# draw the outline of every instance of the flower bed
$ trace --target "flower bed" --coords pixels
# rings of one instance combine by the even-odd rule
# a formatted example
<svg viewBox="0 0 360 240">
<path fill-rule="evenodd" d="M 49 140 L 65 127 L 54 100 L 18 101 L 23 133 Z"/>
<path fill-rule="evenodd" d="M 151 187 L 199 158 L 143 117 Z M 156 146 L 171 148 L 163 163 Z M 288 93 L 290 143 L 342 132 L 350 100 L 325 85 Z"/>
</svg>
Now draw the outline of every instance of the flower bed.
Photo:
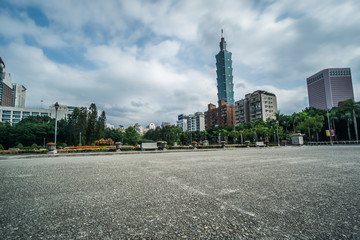
<svg viewBox="0 0 360 240">
<path fill-rule="evenodd" d="M 192 149 L 195 147 L 191 146 L 170 146 L 168 147 L 165 148 L 169 150 L 186 149 Z"/>
<path fill-rule="evenodd" d="M 77 146 L 73 147 L 66 147 L 65 150 L 69 149 L 67 150 L 85 149 L 97 149 L 102 147 L 100 146 Z"/>
<path fill-rule="evenodd" d="M 233 145 L 225 145 L 226 148 L 239 148 L 246 147 L 246 145 L 244 144 L 235 144 Z"/>
<path fill-rule="evenodd" d="M 220 145 L 201 145 L 196 147 L 199 149 L 211 149 L 218 148 L 222 148 L 222 146 Z"/>
<path fill-rule="evenodd" d="M 80 148 L 76 149 L 70 148 L 71 149 L 68 148 L 64 149 L 58 149 L 57 152 L 60 153 L 74 153 L 91 152 L 111 152 L 115 151 L 115 148 Z"/>
<path fill-rule="evenodd" d="M 140 151 L 141 149 L 140 147 L 136 146 L 121 146 L 120 149 L 122 151 Z"/>
</svg>

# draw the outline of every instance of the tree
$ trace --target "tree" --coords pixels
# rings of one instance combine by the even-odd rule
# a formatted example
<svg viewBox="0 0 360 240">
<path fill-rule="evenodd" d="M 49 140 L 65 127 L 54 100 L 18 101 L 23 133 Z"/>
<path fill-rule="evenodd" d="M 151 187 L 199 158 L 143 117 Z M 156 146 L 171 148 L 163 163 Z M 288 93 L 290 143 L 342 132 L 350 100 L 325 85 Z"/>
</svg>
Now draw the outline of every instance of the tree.
<svg viewBox="0 0 360 240">
<path fill-rule="evenodd" d="M 75 140 L 78 133 L 77 125 L 78 125 L 80 110 L 77 108 L 75 108 L 71 114 L 69 114 L 68 118 L 68 122 L 66 130 L 66 142 L 71 145 L 75 145 Z"/>
<path fill-rule="evenodd" d="M 279 111 L 275 113 L 275 117 L 276 119 L 279 123 L 279 125 L 285 127 L 285 132 L 289 131 L 288 130 L 288 127 L 292 126 L 291 125 L 291 121 L 290 116 L 286 116 L 286 115 L 280 113 L 280 109 Z"/>
<path fill-rule="evenodd" d="M 352 121 L 351 116 L 351 112 L 347 111 L 342 117 L 344 120 L 345 118 L 347 122 L 347 126 L 348 136 L 349 141 L 351 141 L 351 135 L 350 128 L 350 124 Z"/>
<path fill-rule="evenodd" d="M 104 111 L 102 111 L 101 115 L 100 115 L 96 124 L 96 138 L 99 139 L 104 138 L 104 133 L 106 121 L 106 115 Z"/>
<path fill-rule="evenodd" d="M 228 136 L 229 132 L 226 130 L 222 128 L 216 130 L 215 129 L 214 134 L 218 136 L 218 141 L 222 140 L 221 139 L 221 136 L 225 142 L 226 141 L 227 141 Z"/>
<path fill-rule="evenodd" d="M 308 138 L 310 142 L 311 140 L 311 132 L 316 132 L 317 134 L 319 130 L 320 132 L 322 128 L 324 123 L 324 117 L 322 116 L 316 115 L 313 117 L 309 117 L 299 123 L 298 128 L 298 129 L 303 131 L 306 132 L 307 130 L 308 134 Z M 318 139 L 318 133 L 317 135 L 317 141 Z"/>
<path fill-rule="evenodd" d="M 76 129 L 76 136 L 79 136 L 80 138 L 80 132 L 81 134 L 81 145 L 85 145 L 85 144 L 87 141 L 87 134 L 86 134 L 88 122 L 88 111 L 86 107 L 81 107 L 79 113 L 78 122 L 77 120 Z"/>
<path fill-rule="evenodd" d="M 108 139 L 109 138 L 113 140 L 115 142 L 122 142 L 125 136 L 125 134 L 123 132 L 118 129 L 114 129 L 106 128 L 104 131 L 104 138 Z"/>
<path fill-rule="evenodd" d="M 22 120 L 18 123 L 10 127 L 9 135 L 10 145 L 13 146 L 18 145 L 16 144 L 21 143 L 25 146 L 30 146 L 35 143 L 42 146 L 45 138 L 48 141 L 52 141 L 54 138 L 54 128 L 55 120 L 47 116 L 30 116 Z"/>
<path fill-rule="evenodd" d="M 89 108 L 87 125 L 86 134 L 86 140 L 87 144 L 89 144 L 93 143 L 96 139 L 96 129 L 98 114 L 96 105 L 93 103 L 92 103 Z"/>
<path fill-rule="evenodd" d="M 139 134 L 138 134 L 134 128 L 135 127 L 128 127 L 125 131 L 125 136 L 124 141 L 126 144 L 133 145 L 137 145 L 141 138 Z"/>
<path fill-rule="evenodd" d="M 352 99 L 347 99 L 349 100 L 345 100 L 342 106 L 345 110 L 346 111 L 345 115 L 347 116 L 348 122 L 348 126 L 350 121 L 349 118 L 351 118 L 351 114 L 352 115 L 354 126 L 356 141 L 360 140 L 359 139 L 358 135 L 357 122 L 356 116 L 357 116 L 356 112 L 360 112 L 360 103 L 358 102 L 356 102 Z M 348 128 L 349 130 L 349 127 Z"/>
<path fill-rule="evenodd" d="M 236 140 L 239 136 L 239 131 L 233 130 L 229 133 L 229 138 L 230 136 L 233 140 L 233 142 L 234 144 Z"/>
</svg>

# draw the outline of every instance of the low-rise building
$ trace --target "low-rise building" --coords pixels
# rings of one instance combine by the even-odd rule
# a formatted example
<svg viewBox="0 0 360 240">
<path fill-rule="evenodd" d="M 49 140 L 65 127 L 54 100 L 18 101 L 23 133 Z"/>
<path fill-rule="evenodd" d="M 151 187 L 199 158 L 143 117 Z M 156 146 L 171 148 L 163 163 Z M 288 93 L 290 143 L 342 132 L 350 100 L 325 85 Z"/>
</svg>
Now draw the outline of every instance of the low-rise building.
<svg viewBox="0 0 360 240">
<path fill-rule="evenodd" d="M 53 105 L 48 108 L 50 109 L 38 108 L 24 108 L 18 107 L 0 106 L 0 118 L 1 122 L 7 122 L 11 123 L 11 124 L 20 122 L 21 120 L 30 116 L 48 116 L 55 119 L 56 113 L 55 105 Z M 57 119 L 67 119 L 69 114 L 71 114 L 75 108 L 76 107 L 72 107 L 64 105 L 60 105 L 57 112 Z"/>
<path fill-rule="evenodd" d="M 162 122 L 161 127 L 162 128 L 166 127 L 167 126 L 171 126 L 170 122 Z"/>
</svg>

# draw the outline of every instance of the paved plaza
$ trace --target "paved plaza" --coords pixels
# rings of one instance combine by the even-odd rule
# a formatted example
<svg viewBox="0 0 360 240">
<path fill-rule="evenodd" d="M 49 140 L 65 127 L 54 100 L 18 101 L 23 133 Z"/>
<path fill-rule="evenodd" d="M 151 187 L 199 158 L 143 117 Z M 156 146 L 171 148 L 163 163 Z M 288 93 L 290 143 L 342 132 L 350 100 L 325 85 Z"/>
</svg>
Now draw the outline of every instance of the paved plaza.
<svg viewBox="0 0 360 240">
<path fill-rule="evenodd" d="M 29 159 L 18 156 L 0 157 L 0 239 L 7 239 L 252 239 L 360 239 L 360 146 L 305 146 L 303 147 L 285 147 L 238 149 L 231 149 L 211 151 L 194 151 L 154 153 L 55 156 L 33 156 Z"/>
</svg>

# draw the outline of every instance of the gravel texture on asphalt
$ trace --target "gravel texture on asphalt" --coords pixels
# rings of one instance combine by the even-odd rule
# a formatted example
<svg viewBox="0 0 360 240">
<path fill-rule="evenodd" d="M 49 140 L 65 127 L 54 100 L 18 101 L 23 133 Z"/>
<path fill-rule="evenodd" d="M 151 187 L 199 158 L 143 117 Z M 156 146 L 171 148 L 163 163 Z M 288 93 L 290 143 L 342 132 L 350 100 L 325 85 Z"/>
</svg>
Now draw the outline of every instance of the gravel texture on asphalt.
<svg viewBox="0 0 360 240">
<path fill-rule="evenodd" d="M 0 239 L 7 239 L 360 239 L 360 146 L 335 146 L 307 147 L 298 147 L 231 149 L 212 151 L 172 152 L 161 153 L 66 156 L 21 158 L 14 156 L 0 159 Z"/>
</svg>

